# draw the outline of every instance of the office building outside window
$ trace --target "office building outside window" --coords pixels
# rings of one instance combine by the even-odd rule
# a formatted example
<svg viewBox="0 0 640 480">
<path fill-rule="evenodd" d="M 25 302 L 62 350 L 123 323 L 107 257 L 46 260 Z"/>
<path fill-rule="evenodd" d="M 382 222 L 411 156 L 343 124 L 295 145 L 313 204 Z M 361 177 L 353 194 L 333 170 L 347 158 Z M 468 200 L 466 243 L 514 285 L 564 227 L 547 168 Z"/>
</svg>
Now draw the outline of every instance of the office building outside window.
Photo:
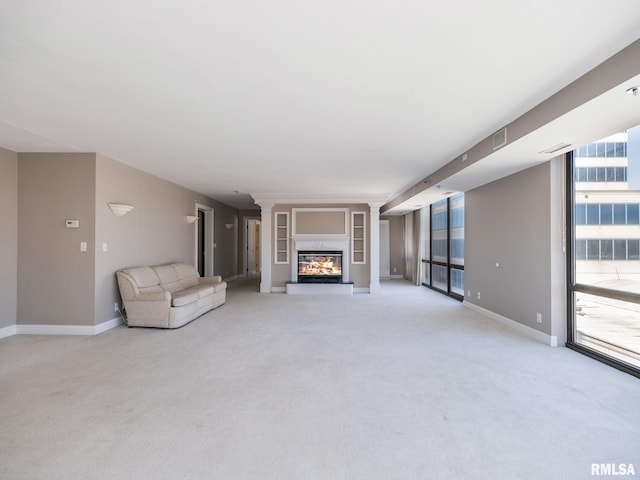
<svg viewBox="0 0 640 480">
<path fill-rule="evenodd" d="M 569 346 L 634 374 L 640 375 L 640 126 L 593 143 L 580 147 L 569 155 L 568 175 L 571 206 L 569 228 L 572 233 L 569 270 Z"/>
<path fill-rule="evenodd" d="M 427 286 L 458 299 L 462 301 L 464 294 L 464 193 L 459 193 L 423 208 L 421 213 L 422 227 L 423 259 L 423 285 Z"/>
</svg>

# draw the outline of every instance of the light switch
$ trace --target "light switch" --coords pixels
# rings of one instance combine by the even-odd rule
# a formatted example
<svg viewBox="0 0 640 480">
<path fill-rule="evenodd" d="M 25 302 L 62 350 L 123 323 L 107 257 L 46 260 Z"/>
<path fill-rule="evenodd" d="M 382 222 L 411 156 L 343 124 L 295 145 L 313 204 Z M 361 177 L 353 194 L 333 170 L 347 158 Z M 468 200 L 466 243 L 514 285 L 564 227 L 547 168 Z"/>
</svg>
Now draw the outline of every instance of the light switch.
<svg viewBox="0 0 640 480">
<path fill-rule="evenodd" d="M 108 250 L 108 245 L 105 241 L 102 245 L 102 250 L 103 252 L 107 252 Z"/>
<path fill-rule="evenodd" d="M 86 252 L 87 250 L 87 242 L 81 242 L 80 245 L 80 251 L 82 252 Z"/>
</svg>

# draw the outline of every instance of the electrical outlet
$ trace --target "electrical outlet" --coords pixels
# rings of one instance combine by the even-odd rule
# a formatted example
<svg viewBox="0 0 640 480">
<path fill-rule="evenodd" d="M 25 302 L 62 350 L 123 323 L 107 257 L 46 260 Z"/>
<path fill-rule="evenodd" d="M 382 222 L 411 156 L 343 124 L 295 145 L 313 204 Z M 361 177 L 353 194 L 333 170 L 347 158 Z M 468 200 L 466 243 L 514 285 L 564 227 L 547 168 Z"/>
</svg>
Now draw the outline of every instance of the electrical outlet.
<svg viewBox="0 0 640 480">
<path fill-rule="evenodd" d="M 118 303 L 114 303 L 114 312 L 118 312 L 119 308 L 119 304 Z"/>
<path fill-rule="evenodd" d="M 478 290 L 477 295 L 477 299 L 480 300 L 481 296 L 481 294 Z"/>
<path fill-rule="evenodd" d="M 541 313 L 537 313 L 536 315 L 536 319 L 537 323 L 542 323 L 542 315 Z"/>
<path fill-rule="evenodd" d="M 467 296 L 470 297 L 471 297 L 471 292 L 469 289 L 467 292 Z"/>
</svg>

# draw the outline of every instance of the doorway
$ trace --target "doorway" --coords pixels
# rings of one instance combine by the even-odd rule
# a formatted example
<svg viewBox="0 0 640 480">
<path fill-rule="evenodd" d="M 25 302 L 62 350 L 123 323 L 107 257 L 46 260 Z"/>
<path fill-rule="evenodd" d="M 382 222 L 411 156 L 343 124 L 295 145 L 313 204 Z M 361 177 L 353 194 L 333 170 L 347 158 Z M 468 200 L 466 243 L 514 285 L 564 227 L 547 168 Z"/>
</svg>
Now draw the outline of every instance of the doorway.
<svg viewBox="0 0 640 480">
<path fill-rule="evenodd" d="M 246 218 L 245 220 L 244 271 L 247 277 L 260 273 L 261 256 L 260 251 L 261 223 L 259 218 Z"/>
<path fill-rule="evenodd" d="M 197 268 L 200 276 L 212 276 L 214 271 L 214 210 L 210 207 L 200 204 L 196 204 L 196 215 L 198 219 L 194 228 L 196 229 L 195 252 L 195 257 L 194 264 Z"/>
</svg>

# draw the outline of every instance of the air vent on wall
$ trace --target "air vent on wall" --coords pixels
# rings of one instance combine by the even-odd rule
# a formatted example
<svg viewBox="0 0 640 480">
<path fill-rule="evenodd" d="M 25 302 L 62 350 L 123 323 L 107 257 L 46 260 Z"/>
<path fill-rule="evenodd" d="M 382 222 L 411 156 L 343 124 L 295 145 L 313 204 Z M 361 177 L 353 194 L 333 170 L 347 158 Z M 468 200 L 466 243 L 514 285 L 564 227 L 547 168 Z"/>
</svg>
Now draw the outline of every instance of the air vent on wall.
<svg viewBox="0 0 640 480">
<path fill-rule="evenodd" d="M 507 128 L 505 127 L 493 135 L 493 150 L 495 150 L 504 146 L 507 142 Z"/>
</svg>

